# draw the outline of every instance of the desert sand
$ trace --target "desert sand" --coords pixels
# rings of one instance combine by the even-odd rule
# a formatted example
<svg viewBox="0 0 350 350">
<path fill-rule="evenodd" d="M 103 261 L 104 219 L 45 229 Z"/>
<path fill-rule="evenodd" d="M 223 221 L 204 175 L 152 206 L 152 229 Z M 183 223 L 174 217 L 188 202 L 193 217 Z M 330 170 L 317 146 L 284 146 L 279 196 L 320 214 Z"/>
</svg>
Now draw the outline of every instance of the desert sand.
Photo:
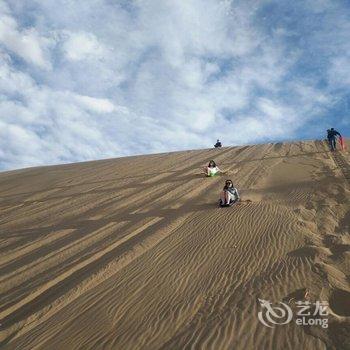
<svg viewBox="0 0 350 350">
<path fill-rule="evenodd" d="M 0 347 L 4 349 L 271 349 L 350 349 L 350 157 L 348 151 L 331 153 L 323 140 L 188 151 L 121 158 L 65 165 L 33 168 L 0 173 L 0 324 Z M 327 301 L 329 305 L 328 328 L 298 325 L 294 322 L 269 328 L 259 321 L 258 312 L 262 309 L 259 298 L 276 303 L 283 301 L 295 309 L 296 301 Z M 226 178 L 231 178 L 245 201 L 231 208 L 217 208 L 218 197 Z M 227 174 L 205 179 L 200 170 L 212 158 Z"/>
</svg>

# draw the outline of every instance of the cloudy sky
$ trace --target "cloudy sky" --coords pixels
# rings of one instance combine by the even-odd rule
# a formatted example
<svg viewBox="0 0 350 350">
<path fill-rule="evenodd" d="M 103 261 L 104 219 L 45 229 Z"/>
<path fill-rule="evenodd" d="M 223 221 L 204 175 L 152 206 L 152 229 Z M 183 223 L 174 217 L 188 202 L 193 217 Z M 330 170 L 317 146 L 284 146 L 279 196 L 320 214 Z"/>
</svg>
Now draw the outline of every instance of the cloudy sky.
<svg viewBox="0 0 350 350">
<path fill-rule="evenodd" d="M 349 113 L 350 97 L 350 2 L 346 0 L 145 0 L 0 0 L 0 170 L 148 153 L 211 147 L 218 137 L 227 145 L 299 139 L 323 138 L 325 129 L 333 126 L 350 137 Z"/>
</svg>

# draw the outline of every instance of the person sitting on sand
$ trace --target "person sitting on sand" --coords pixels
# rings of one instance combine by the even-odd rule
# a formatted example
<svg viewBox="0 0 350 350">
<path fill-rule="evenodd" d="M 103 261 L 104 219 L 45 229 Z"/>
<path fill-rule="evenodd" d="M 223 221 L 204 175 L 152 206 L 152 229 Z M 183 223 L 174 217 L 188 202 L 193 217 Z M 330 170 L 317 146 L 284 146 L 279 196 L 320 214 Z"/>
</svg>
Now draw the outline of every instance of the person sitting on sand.
<svg viewBox="0 0 350 350">
<path fill-rule="evenodd" d="M 218 138 L 217 141 L 215 145 L 214 146 L 215 148 L 219 148 L 222 147 L 222 144 L 219 140 Z"/>
<path fill-rule="evenodd" d="M 223 173 L 216 164 L 214 160 L 210 160 L 208 165 L 204 168 L 204 174 L 205 172 L 206 176 L 211 177 L 216 175 L 221 172 Z"/>
<path fill-rule="evenodd" d="M 222 192 L 221 191 L 220 199 L 219 204 L 220 202 L 220 206 L 230 206 L 240 201 L 240 197 L 238 191 L 234 186 L 232 180 L 225 180 L 225 185 Z"/>
</svg>

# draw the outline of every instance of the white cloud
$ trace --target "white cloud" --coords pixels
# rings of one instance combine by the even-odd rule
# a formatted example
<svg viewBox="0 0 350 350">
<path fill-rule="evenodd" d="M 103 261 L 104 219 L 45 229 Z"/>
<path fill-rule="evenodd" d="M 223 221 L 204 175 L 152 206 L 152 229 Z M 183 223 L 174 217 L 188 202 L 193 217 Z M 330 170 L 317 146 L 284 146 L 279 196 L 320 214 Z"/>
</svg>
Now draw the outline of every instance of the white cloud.
<svg viewBox="0 0 350 350">
<path fill-rule="evenodd" d="M 290 110 L 284 107 L 279 106 L 278 104 L 268 99 L 264 98 L 259 98 L 258 101 L 257 105 L 258 105 L 260 111 L 266 115 L 273 122 L 278 122 L 282 120 L 285 121 L 291 117 L 291 114 L 295 114 Z"/>
<path fill-rule="evenodd" d="M 126 113 L 125 108 L 116 106 L 109 100 L 76 94 L 68 91 L 58 91 L 45 86 L 39 86 L 25 73 L 16 71 L 3 61 L 0 72 L 2 76 L 0 90 L 3 97 L 0 101 L 1 116 L 0 121 L 0 145 L 3 168 L 16 168 L 34 165 L 58 163 L 63 161 L 67 162 L 71 159 L 83 159 L 100 158 L 102 153 L 104 157 L 111 156 L 120 151 L 117 145 L 113 145 L 109 140 L 105 140 L 103 135 L 105 126 L 103 121 L 95 119 L 95 113 L 104 116 L 114 111 L 118 113 Z M 6 85 L 13 88 L 6 91 Z M 10 98 L 16 95 L 16 99 Z M 14 90 L 17 85 L 18 90 Z"/>
<path fill-rule="evenodd" d="M 63 44 L 63 48 L 65 55 L 69 60 L 76 61 L 85 60 L 83 59 L 100 58 L 105 54 L 105 50 L 102 44 L 98 42 L 97 38 L 93 34 L 84 32 L 79 32 L 75 33 L 67 33 L 67 38 Z"/>
<path fill-rule="evenodd" d="M 85 108 L 94 112 L 101 113 L 109 113 L 113 112 L 116 108 L 112 102 L 110 100 L 101 98 L 96 98 L 88 96 L 76 95 L 75 98 L 79 104 L 80 104 Z"/>
<path fill-rule="evenodd" d="M 348 89 L 350 86 L 350 52 L 348 56 L 347 57 L 344 53 L 342 56 L 332 59 L 331 65 L 329 71 L 329 79 L 332 84 L 335 88 L 343 87 Z"/>
<path fill-rule="evenodd" d="M 9 50 L 22 58 L 29 63 L 35 64 L 42 68 L 50 68 L 50 62 L 46 59 L 45 48 L 49 45 L 49 40 L 42 36 L 33 28 L 29 28 L 20 30 L 16 21 L 13 17 L 3 12 L 0 16 L 0 43 L 6 47 Z M 6 7 L 3 4 L 2 9 L 6 11 Z"/>
</svg>

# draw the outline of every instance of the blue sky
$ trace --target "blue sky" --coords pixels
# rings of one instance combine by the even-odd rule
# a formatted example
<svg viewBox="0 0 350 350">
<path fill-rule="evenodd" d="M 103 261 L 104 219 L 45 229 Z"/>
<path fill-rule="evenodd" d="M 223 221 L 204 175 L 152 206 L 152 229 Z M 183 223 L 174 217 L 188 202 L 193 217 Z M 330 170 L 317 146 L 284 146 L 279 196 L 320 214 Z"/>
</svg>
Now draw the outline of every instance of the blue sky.
<svg viewBox="0 0 350 350">
<path fill-rule="evenodd" d="M 350 2 L 334 0 L 272 1 L 258 0 L 188 0 L 184 1 L 152 0 L 123 1 L 101 0 L 0 0 L 0 170 L 148 153 L 211 147 L 218 137 L 225 146 L 287 140 L 323 138 L 325 129 L 333 127 L 350 137 L 349 109 L 350 101 Z"/>
</svg>

